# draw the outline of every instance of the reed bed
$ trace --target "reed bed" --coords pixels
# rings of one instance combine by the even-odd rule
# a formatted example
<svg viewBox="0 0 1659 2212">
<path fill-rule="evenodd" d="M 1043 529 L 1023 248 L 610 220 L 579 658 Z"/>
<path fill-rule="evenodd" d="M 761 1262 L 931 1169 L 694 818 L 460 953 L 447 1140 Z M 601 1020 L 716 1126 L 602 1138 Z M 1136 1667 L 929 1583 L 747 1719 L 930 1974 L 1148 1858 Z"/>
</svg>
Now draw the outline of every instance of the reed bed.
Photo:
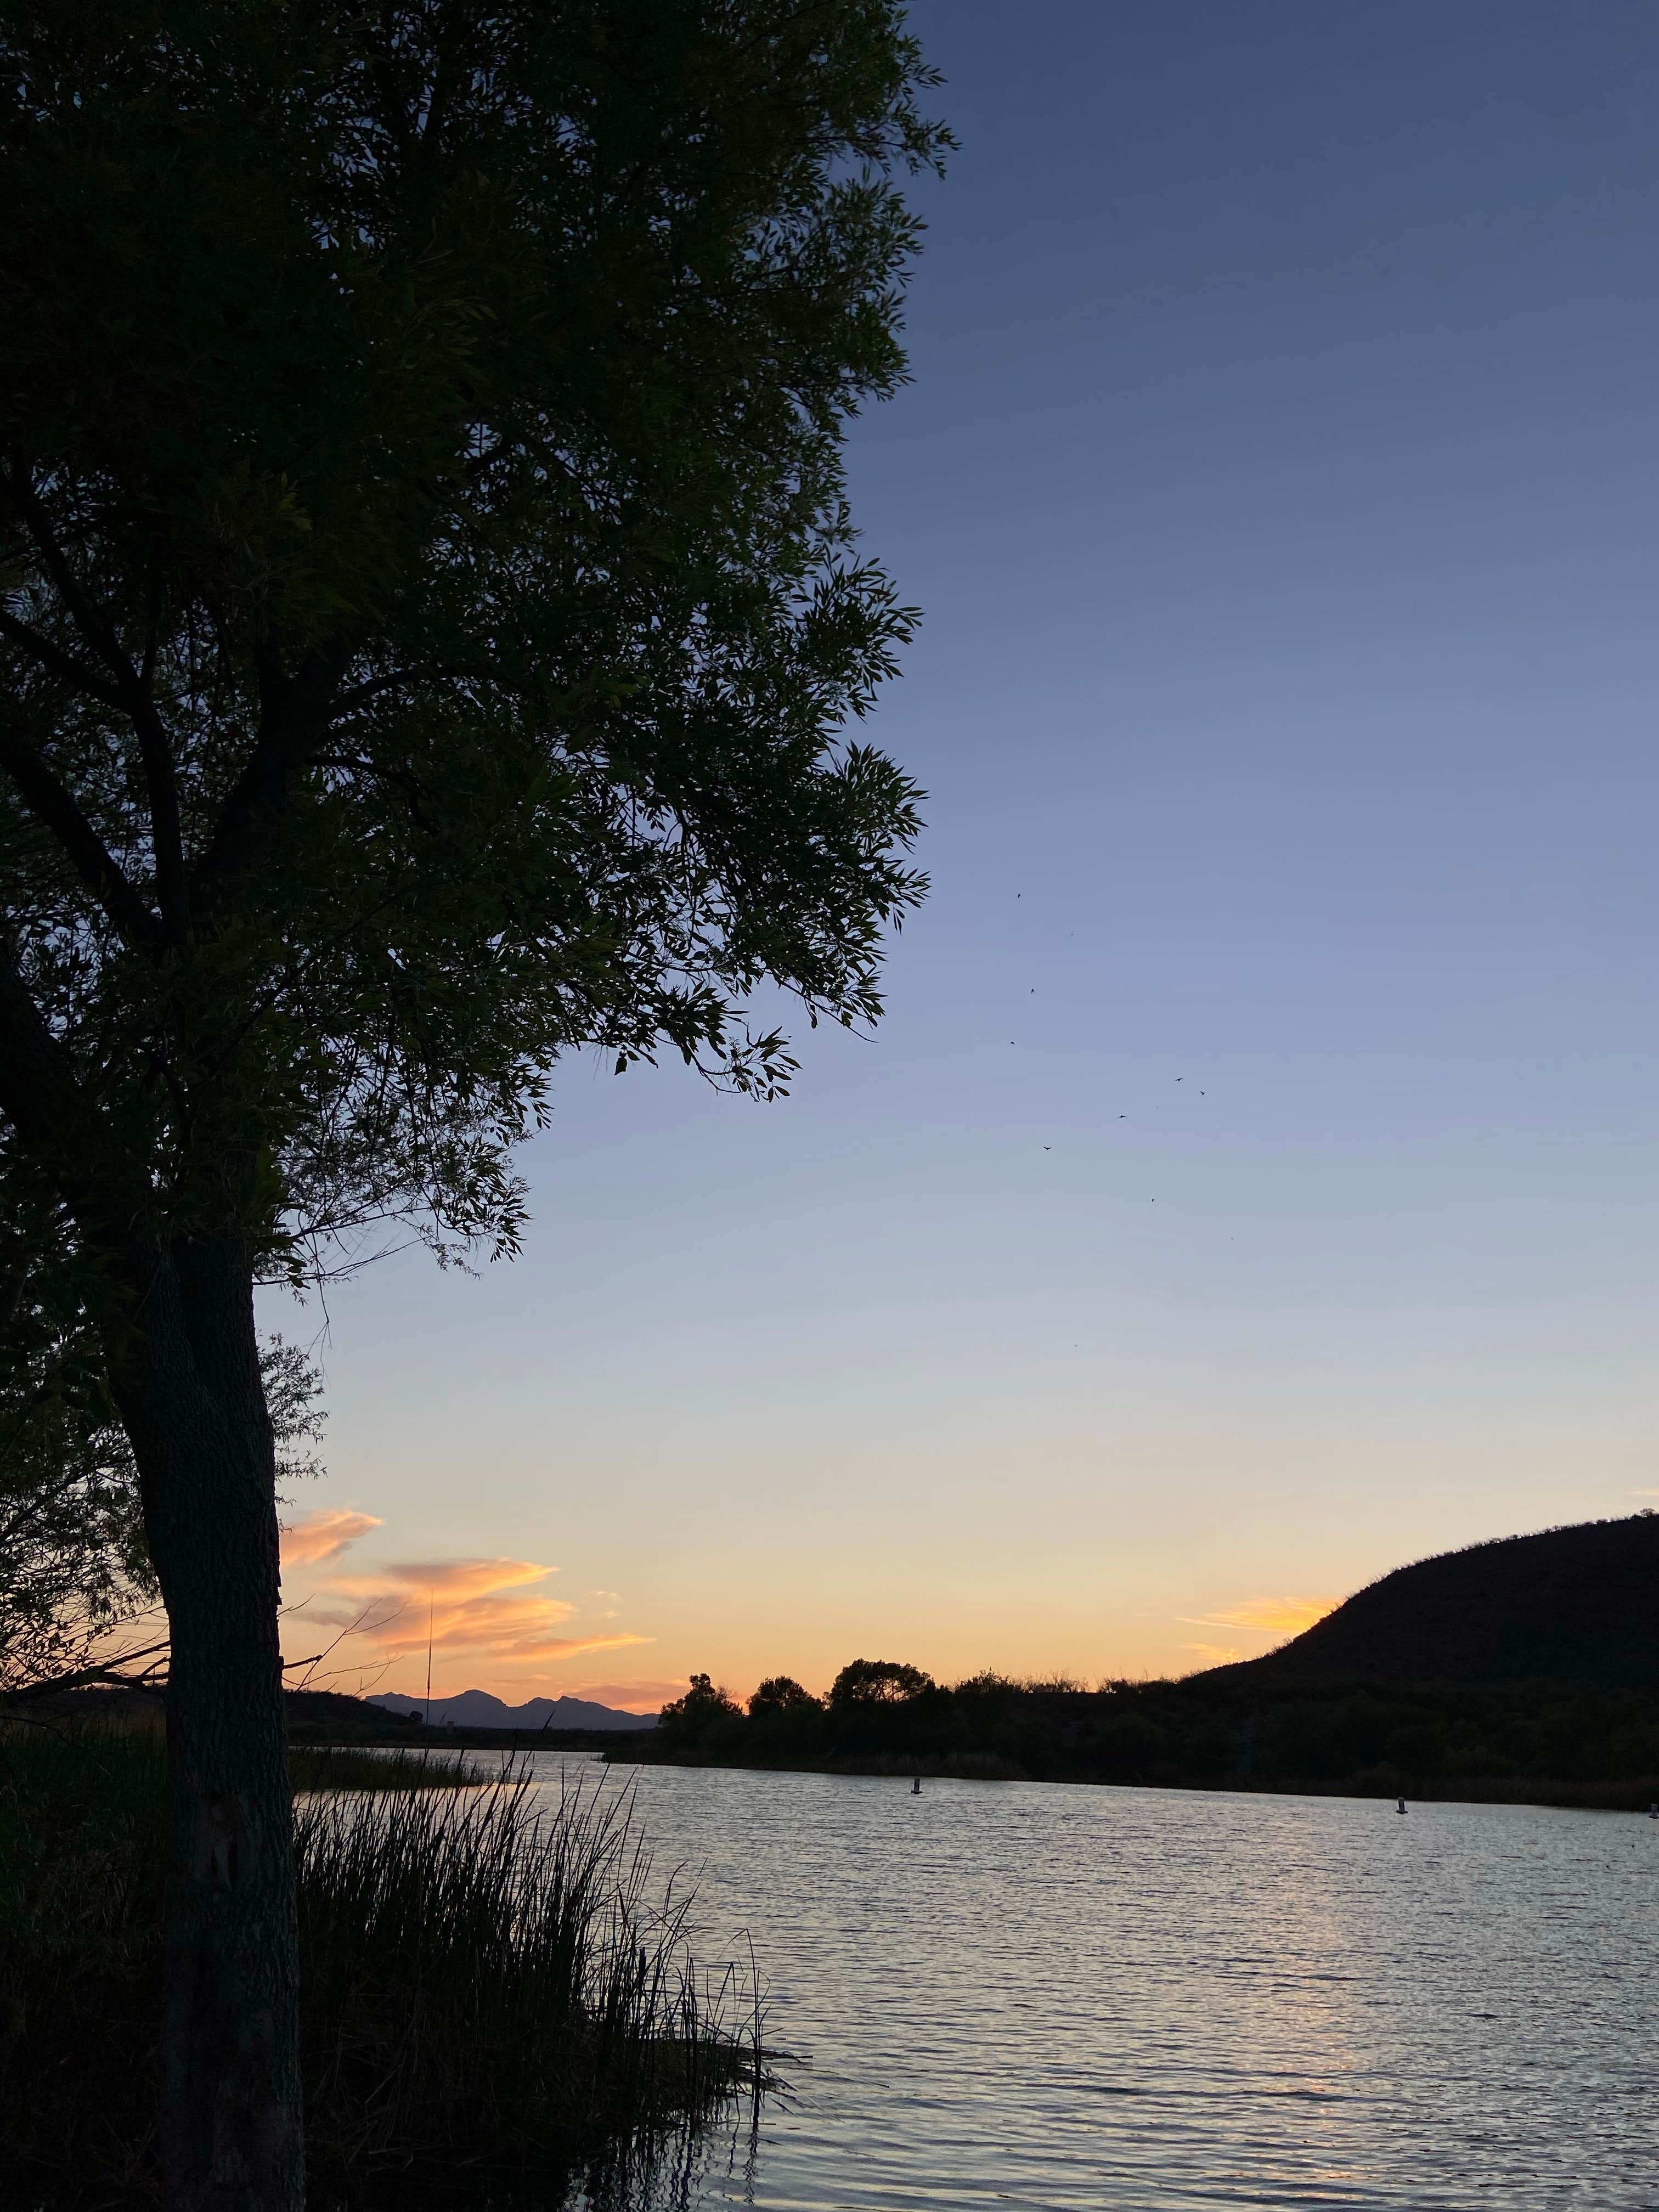
<svg viewBox="0 0 1659 2212">
<path fill-rule="evenodd" d="M 507 2174 L 556 2166 L 580 2146 L 711 2108 L 761 2070 L 757 2007 L 732 1970 L 712 1978 L 699 1972 L 687 1936 L 689 1898 L 672 1881 L 653 1903 L 651 1860 L 635 1823 L 631 1798 L 579 1771 L 549 1803 L 522 1769 L 465 1799 L 415 1795 L 306 1801 L 296 1820 L 308 2115 L 314 2158 L 331 2172 L 459 2165 Z"/>
<path fill-rule="evenodd" d="M 459 1754 L 398 1747 L 387 1750 L 349 1747 L 291 1745 L 287 1754 L 290 1779 L 297 1792 L 336 1791 L 384 1792 L 480 1787 L 492 1779 L 491 1772 Z"/>
<path fill-rule="evenodd" d="M 752 1976 L 702 1972 L 689 1942 L 690 1893 L 676 1878 L 658 1883 L 629 1798 L 583 1771 L 548 1792 L 520 1767 L 466 1789 L 317 1790 L 295 1800 L 306 2109 L 313 2206 L 532 2203 L 551 2212 L 585 2175 L 590 2202 L 635 2202 L 635 2181 L 694 2158 L 701 2132 L 741 2091 L 757 2094 L 766 2081 Z M 151 2203 L 164 1827 L 161 1748 L 144 1735 L 69 1738 L 32 1730 L 0 1735 L 0 2125 L 20 2203 L 56 2212 Z"/>
</svg>

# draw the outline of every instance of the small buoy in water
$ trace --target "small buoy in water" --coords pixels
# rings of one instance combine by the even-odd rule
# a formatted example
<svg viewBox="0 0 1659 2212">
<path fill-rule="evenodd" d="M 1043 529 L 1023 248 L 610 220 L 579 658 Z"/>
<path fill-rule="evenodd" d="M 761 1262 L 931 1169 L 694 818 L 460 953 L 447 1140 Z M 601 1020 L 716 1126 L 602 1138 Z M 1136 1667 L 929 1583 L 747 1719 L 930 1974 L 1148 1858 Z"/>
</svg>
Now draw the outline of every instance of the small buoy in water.
<svg viewBox="0 0 1659 2212">
<path fill-rule="evenodd" d="M 1407 1808 L 1403 1796 L 1397 1802 L 1397 1813 L 1402 1815 L 1406 1814 Z"/>
<path fill-rule="evenodd" d="M 918 1775 L 913 1781 L 912 1795 L 918 1795 L 921 1793 L 921 1778 Z"/>
</svg>

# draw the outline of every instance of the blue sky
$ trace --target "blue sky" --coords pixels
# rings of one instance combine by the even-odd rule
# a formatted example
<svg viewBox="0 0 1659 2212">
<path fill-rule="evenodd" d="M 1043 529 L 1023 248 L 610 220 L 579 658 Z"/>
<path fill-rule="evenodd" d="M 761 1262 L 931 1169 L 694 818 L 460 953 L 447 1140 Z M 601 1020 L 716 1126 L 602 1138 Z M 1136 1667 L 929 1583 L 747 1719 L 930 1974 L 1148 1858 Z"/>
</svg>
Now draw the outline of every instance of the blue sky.
<svg viewBox="0 0 1659 2212">
<path fill-rule="evenodd" d="M 295 1508 L 375 1520 L 314 1571 L 338 1613 L 379 1589 L 517 1592 L 521 1635 L 459 1610 L 440 1685 L 648 1701 L 697 1667 L 743 1687 L 781 1668 L 817 1685 L 854 1655 L 1095 1674 L 1183 1670 L 1427 1550 L 1659 1499 L 1654 1372 L 1659 1181 L 1655 1153 L 1659 506 L 1659 15 L 1643 6 L 1192 4 L 934 0 L 913 10 L 963 151 L 923 199 L 931 230 L 910 301 L 913 386 L 854 428 L 851 474 L 864 538 L 927 619 L 872 733 L 927 786 L 932 900 L 893 951 L 888 1018 L 875 1041 L 809 1037 L 795 1098 L 771 1109 L 713 1097 L 684 1075 L 562 1071 L 553 1130 L 526 1155 L 536 1216 L 525 1258 L 471 1283 L 404 1256 L 331 1294 L 330 1479 Z M 559 1570 L 544 1583 L 457 1564 L 496 1560 Z"/>
</svg>

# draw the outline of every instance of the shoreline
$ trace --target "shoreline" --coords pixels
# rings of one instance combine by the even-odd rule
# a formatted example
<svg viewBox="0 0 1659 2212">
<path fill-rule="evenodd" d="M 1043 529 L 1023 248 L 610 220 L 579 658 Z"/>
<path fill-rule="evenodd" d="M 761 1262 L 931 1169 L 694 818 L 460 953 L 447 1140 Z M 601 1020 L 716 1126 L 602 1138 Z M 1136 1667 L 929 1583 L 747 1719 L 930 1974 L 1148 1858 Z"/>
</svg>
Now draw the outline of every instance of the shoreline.
<svg viewBox="0 0 1659 2212">
<path fill-rule="evenodd" d="M 1006 1760 L 879 1754 L 815 1762 L 634 1757 L 606 1757 L 605 1764 L 757 1772 L 814 1774 L 852 1778 L 1036 1784 L 1044 1787 L 1144 1790 L 1171 1794 L 1342 1798 L 1389 1803 L 1403 1796 L 1409 1803 L 1529 1806 L 1542 1809 L 1594 1810 L 1647 1816 L 1650 1805 L 1659 1802 L 1659 1778 L 1601 1782 L 1541 1778 L 1510 1782 L 1478 1777 L 1367 1787 L 1312 1779 L 1282 1778 L 1269 1782 L 1206 1778 L 1158 1780 L 1074 1773 L 1039 1775 Z"/>
</svg>

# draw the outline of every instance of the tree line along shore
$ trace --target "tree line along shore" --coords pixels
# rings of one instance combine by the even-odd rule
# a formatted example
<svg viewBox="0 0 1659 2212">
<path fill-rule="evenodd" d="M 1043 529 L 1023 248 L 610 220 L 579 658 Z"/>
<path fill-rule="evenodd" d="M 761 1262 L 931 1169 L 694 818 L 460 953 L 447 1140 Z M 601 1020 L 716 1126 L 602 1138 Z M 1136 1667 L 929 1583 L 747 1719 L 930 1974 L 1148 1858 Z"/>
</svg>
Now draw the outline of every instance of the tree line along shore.
<svg viewBox="0 0 1659 2212">
<path fill-rule="evenodd" d="M 822 1698 L 785 1675 L 764 1680 L 744 1708 L 704 1674 L 663 1712 L 656 1731 L 607 1746 L 611 1759 L 1211 1789 L 1340 1792 L 1644 1810 L 1659 1797 L 1659 1519 L 1644 1512 L 1491 1541 L 1408 1565 L 1369 1585 L 1292 1641 L 1258 1659 L 1170 1680 L 1115 1680 L 1094 1690 L 1072 1680 L 1020 1681 L 988 1671 L 945 1687 L 914 1665 L 860 1659 L 844 1668 Z"/>
<path fill-rule="evenodd" d="M 605 1747 L 611 1761 L 1218 1790 L 1394 1796 L 1644 1810 L 1659 1797 L 1659 1695 L 1540 1683 L 1468 1688 L 1432 1684 L 1285 1684 L 1267 1696 L 1258 1684 L 1197 1676 L 1175 1681 L 1116 1682 L 1096 1690 L 1066 1681 L 1022 1682 L 986 1674 L 945 1687 L 927 1680 L 896 1692 L 838 1686 L 823 1700 L 784 1680 L 763 1684 L 745 1711 L 703 1676 L 649 1734 L 629 1734 Z M 920 1669 L 862 1661 L 843 1673 L 864 1686 L 917 1674 Z"/>
</svg>

